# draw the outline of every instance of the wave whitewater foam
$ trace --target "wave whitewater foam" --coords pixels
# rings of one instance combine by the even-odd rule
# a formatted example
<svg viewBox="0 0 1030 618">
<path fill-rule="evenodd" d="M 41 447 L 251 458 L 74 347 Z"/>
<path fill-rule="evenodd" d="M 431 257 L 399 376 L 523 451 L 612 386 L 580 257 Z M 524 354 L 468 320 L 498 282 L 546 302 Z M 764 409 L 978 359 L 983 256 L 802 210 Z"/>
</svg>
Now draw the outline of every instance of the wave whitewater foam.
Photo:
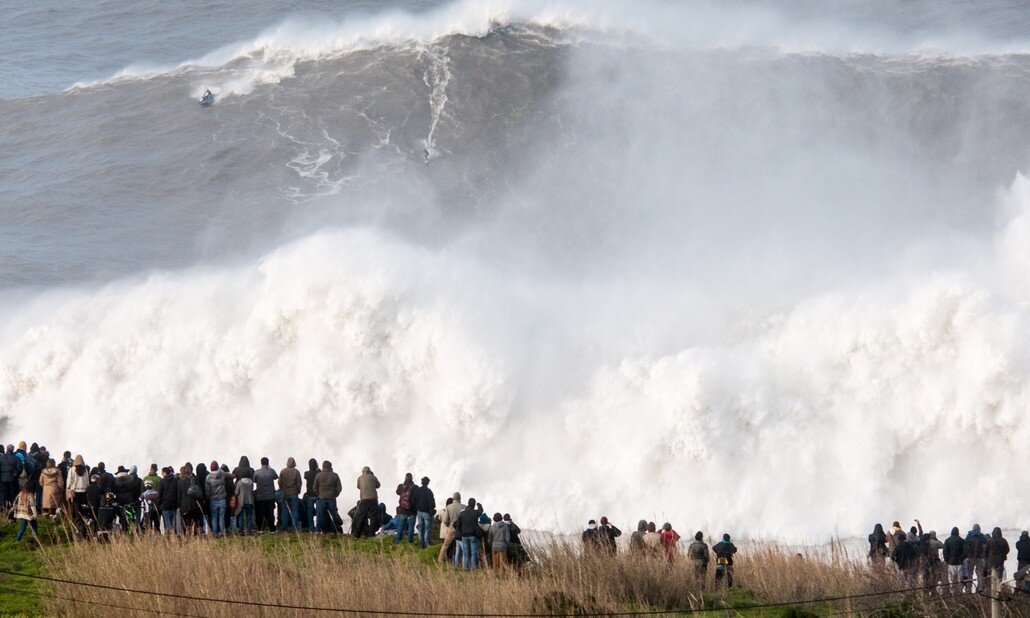
<svg viewBox="0 0 1030 618">
<path fill-rule="evenodd" d="M 860 291 L 833 291 L 737 325 L 740 336 L 658 357 L 630 357 L 582 366 L 581 379 L 570 378 L 562 362 L 588 363 L 600 342 L 561 338 L 554 305 L 579 316 L 588 302 L 567 289 L 560 305 L 546 293 L 526 294 L 524 285 L 462 256 L 418 248 L 372 230 L 322 231 L 269 254 L 254 266 L 160 274 L 90 292 L 64 289 L 11 308 L 0 332 L 0 404 L 5 433 L 120 461 L 201 457 L 233 460 L 243 450 L 253 456 L 331 458 L 344 474 L 370 463 L 387 483 L 410 470 L 429 475 L 440 492 L 458 489 L 509 510 L 532 527 L 570 529 L 599 511 L 628 522 L 659 506 L 691 526 L 704 522 L 755 534 L 811 536 L 836 523 L 840 533 L 856 533 L 893 513 L 931 513 L 949 521 L 988 520 L 1016 525 L 1028 515 L 1018 497 L 1030 489 L 1013 458 L 1030 437 L 1025 419 L 1030 399 L 1030 269 L 1030 181 L 1019 175 L 1002 201 L 1007 220 L 980 269 L 880 282 Z M 547 354 L 532 356 L 540 332 L 548 333 Z"/>
</svg>

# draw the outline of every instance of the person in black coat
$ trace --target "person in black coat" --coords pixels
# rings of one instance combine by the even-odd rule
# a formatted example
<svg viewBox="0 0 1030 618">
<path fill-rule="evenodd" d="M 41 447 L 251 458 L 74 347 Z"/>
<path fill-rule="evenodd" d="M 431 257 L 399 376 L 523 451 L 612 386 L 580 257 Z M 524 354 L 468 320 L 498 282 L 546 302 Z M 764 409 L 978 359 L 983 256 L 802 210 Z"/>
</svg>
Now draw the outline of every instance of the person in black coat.
<svg viewBox="0 0 1030 618">
<path fill-rule="evenodd" d="M 455 523 L 456 536 L 461 539 L 462 547 L 462 567 L 469 571 L 478 568 L 479 556 L 478 546 L 480 536 L 482 536 L 482 529 L 479 525 L 479 518 L 483 513 L 484 509 L 474 498 L 470 498 L 467 507 L 459 514 Z"/>
<path fill-rule="evenodd" d="M 943 550 L 943 557 L 944 561 L 947 566 L 948 582 L 954 586 L 962 585 L 963 579 L 963 566 L 967 557 L 966 541 L 962 538 L 958 527 L 953 527 L 950 536 L 945 540 Z"/>
<path fill-rule="evenodd" d="M 1030 533 L 1024 530 L 1015 545 L 1017 552 L 1017 571 L 1022 569 L 1030 564 Z"/>
<path fill-rule="evenodd" d="M 159 484 L 158 489 L 159 495 L 158 502 L 165 534 L 173 534 L 176 530 L 175 524 L 176 516 L 179 506 L 178 484 L 171 467 L 167 467 L 162 470 L 162 478 Z"/>
<path fill-rule="evenodd" d="M 433 516 L 436 510 L 436 506 L 434 493 L 429 487 L 430 481 L 429 477 L 422 477 L 420 486 L 413 489 L 412 494 L 412 506 L 416 513 L 419 542 L 422 549 L 426 548 L 431 542 Z"/>
<path fill-rule="evenodd" d="M 918 556 L 916 545 L 908 539 L 905 533 L 898 534 L 898 540 L 891 557 L 897 566 L 902 582 L 908 586 L 916 586 L 916 579 Z"/>
<path fill-rule="evenodd" d="M 873 532 L 868 536 L 869 548 L 868 559 L 875 565 L 883 565 L 888 555 L 887 540 L 887 536 L 881 523 L 875 524 Z"/>
<path fill-rule="evenodd" d="M 986 567 L 989 573 L 1003 580 L 1005 576 L 1005 570 L 1004 565 L 1010 550 L 1009 542 L 1004 538 L 1000 527 L 995 527 L 987 544 L 985 556 Z"/>
<path fill-rule="evenodd" d="M 177 483 L 179 506 L 179 511 L 182 517 L 184 532 L 191 534 L 199 532 L 202 528 L 202 514 L 200 503 L 202 496 L 197 479 L 187 467 L 182 466 Z M 191 491 L 193 487 L 197 488 Z"/>
</svg>

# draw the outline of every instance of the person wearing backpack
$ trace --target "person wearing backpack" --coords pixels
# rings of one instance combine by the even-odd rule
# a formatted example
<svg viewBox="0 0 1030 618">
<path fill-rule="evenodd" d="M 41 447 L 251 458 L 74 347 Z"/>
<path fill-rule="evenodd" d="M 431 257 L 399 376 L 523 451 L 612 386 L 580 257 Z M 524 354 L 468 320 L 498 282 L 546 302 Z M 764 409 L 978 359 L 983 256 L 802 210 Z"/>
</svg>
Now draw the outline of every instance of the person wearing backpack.
<svg viewBox="0 0 1030 618">
<path fill-rule="evenodd" d="M 20 441 L 14 455 L 18 459 L 19 477 L 18 475 L 19 491 L 27 485 L 31 491 L 35 491 L 31 480 L 33 476 L 35 459 L 27 453 L 26 441 Z"/>
<path fill-rule="evenodd" d="M 152 480 L 145 480 L 143 483 L 143 490 L 139 499 L 139 519 L 138 523 L 142 531 L 151 531 L 156 533 L 160 533 L 160 510 L 158 506 L 159 500 L 159 494 Z"/>
<path fill-rule="evenodd" d="M 694 567 L 694 574 L 698 581 L 702 583 L 706 582 L 707 576 L 707 571 L 710 559 L 710 551 L 709 547 L 703 540 L 703 532 L 699 531 L 694 536 L 694 540 L 688 547 L 687 554 Z"/>
<path fill-rule="evenodd" d="M 727 587 L 733 587 L 733 557 L 737 550 L 736 546 L 731 542 L 730 534 L 724 534 L 722 541 L 714 545 L 712 549 L 716 556 L 716 572 L 715 579 L 717 586 L 725 579 Z"/>
<path fill-rule="evenodd" d="M 394 544 L 400 543 L 406 531 L 409 543 L 413 543 L 414 532 L 415 514 L 412 497 L 415 486 L 412 473 L 407 473 L 402 484 L 398 485 L 396 492 L 399 498 L 397 512 L 398 523 L 397 534 L 394 540 Z"/>
<path fill-rule="evenodd" d="M 196 534 L 203 530 L 203 515 L 200 504 L 203 494 L 198 478 L 184 465 L 180 470 L 177 486 L 178 490 L 179 509 L 182 519 L 185 534 Z"/>
</svg>

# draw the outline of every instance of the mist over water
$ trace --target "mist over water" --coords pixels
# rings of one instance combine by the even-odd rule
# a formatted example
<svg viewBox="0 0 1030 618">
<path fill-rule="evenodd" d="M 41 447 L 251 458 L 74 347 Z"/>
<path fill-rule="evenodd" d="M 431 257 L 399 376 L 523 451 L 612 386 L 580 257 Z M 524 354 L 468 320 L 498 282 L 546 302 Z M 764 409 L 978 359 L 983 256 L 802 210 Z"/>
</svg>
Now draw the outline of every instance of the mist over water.
<svg viewBox="0 0 1030 618">
<path fill-rule="evenodd" d="M 602 513 L 622 521 L 651 518 L 783 538 L 864 531 L 872 522 L 915 516 L 944 523 L 1026 526 L 1027 407 L 1030 394 L 1030 182 L 1027 178 L 1030 97 L 1029 10 L 998 3 L 971 15 L 963 6 L 937 2 L 901 16 L 863 4 L 641 4 L 494 2 L 330 16 L 277 16 L 264 31 L 224 31 L 225 40 L 123 69 L 0 98 L 0 405 L 6 442 L 23 439 L 125 463 L 291 456 L 329 458 L 343 475 L 370 464 L 386 485 L 407 471 L 429 475 L 441 496 L 458 489 L 535 527 L 571 529 Z M 23 90 L 72 71 L 61 67 L 19 80 Z M 194 103 L 206 87 L 219 97 L 211 109 Z"/>
</svg>

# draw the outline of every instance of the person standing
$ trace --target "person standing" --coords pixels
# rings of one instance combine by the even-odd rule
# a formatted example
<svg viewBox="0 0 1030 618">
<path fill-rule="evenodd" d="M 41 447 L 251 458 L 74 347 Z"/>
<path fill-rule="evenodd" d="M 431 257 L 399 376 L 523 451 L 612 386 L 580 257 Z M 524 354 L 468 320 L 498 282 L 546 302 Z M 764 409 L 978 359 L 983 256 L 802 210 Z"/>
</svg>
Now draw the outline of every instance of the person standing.
<svg viewBox="0 0 1030 618">
<path fill-rule="evenodd" d="M 342 483 L 338 474 L 333 471 L 331 462 L 327 460 L 322 463 L 322 470 L 315 479 L 314 488 L 318 497 L 317 514 L 319 525 L 322 533 L 335 532 L 341 532 L 336 523 L 338 516 L 337 498 L 342 492 Z"/>
<path fill-rule="evenodd" d="M 987 538 L 983 535 L 979 524 L 974 524 L 972 529 L 966 534 L 966 550 L 967 556 L 965 568 L 965 580 L 964 591 L 971 591 L 974 574 L 976 577 L 976 592 L 983 592 L 986 586 L 986 575 L 984 565 L 984 556 L 987 543 Z"/>
<path fill-rule="evenodd" d="M 1027 531 L 1022 531 L 1019 539 L 1015 545 L 1017 553 L 1017 571 L 1023 570 L 1026 566 L 1030 565 L 1030 533 Z"/>
<path fill-rule="evenodd" d="M 234 514 L 237 518 L 237 526 L 240 534 L 253 534 L 255 526 L 255 501 L 254 496 L 255 484 L 253 479 L 244 473 L 235 483 L 235 495 L 237 499 L 237 506 Z"/>
<path fill-rule="evenodd" d="M 501 513 L 495 513 L 493 517 L 493 522 L 490 527 L 488 533 L 488 537 L 491 549 L 491 565 L 494 570 L 502 571 L 506 569 L 508 548 L 511 537 L 509 526 L 504 521 Z"/>
<path fill-rule="evenodd" d="M 178 486 L 171 467 L 167 467 L 162 470 L 163 476 L 158 488 L 159 496 L 158 500 L 161 513 L 163 528 L 166 535 L 174 534 L 176 530 L 175 522 L 176 518 L 176 513 L 179 507 L 179 495 Z"/>
<path fill-rule="evenodd" d="M 995 527 L 987 544 L 985 555 L 985 563 L 988 573 L 988 577 L 994 577 L 1001 581 L 1005 580 L 1005 562 L 1010 552 L 1010 547 L 1008 541 L 1004 538 L 1000 527 Z"/>
<path fill-rule="evenodd" d="M 947 582 L 950 584 L 952 593 L 958 593 L 964 582 L 963 571 L 964 564 L 967 557 L 966 545 L 966 541 L 962 538 L 958 527 L 953 527 L 949 537 L 944 541 L 943 550 L 943 556 L 947 571 Z"/>
<path fill-rule="evenodd" d="M 378 508 L 378 490 L 381 486 L 379 481 L 368 466 L 364 466 L 356 484 L 359 491 L 359 499 L 352 527 L 352 532 L 355 538 L 360 538 L 364 536 L 375 536 L 376 529 L 369 529 L 369 520 Z"/>
<path fill-rule="evenodd" d="M 892 556 L 892 559 L 897 566 L 901 583 L 907 587 L 914 587 L 917 583 L 916 573 L 917 571 L 917 551 L 915 543 L 909 540 L 903 531 L 898 536 Z"/>
<path fill-rule="evenodd" d="M 457 562 L 457 554 L 455 567 L 461 567 L 467 570 L 475 570 L 478 566 L 478 540 L 482 533 L 479 523 L 479 518 L 483 513 L 483 507 L 474 498 L 470 498 L 467 506 L 458 516 L 456 528 L 458 536 L 461 540 L 462 554 L 462 562 L 460 566 Z"/>
<path fill-rule="evenodd" d="M 227 501 L 225 474 L 219 466 L 217 461 L 212 461 L 209 471 L 205 480 L 205 487 L 210 513 L 210 533 L 216 537 L 225 535 L 225 520 Z"/>
<path fill-rule="evenodd" d="M 648 522 L 647 527 L 647 531 L 644 536 L 644 544 L 648 555 L 657 557 L 661 554 L 662 542 L 661 536 L 657 531 L 655 522 Z"/>
<path fill-rule="evenodd" d="M 19 520 L 19 527 L 15 537 L 16 542 L 21 542 L 28 527 L 31 526 L 34 537 L 38 539 L 38 529 L 35 493 L 30 484 L 26 483 L 17 496 L 13 508 L 14 518 Z"/>
<path fill-rule="evenodd" d="M 600 518 L 599 533 L 602 550 L 610 555 L 615 556 L 617 553 L 617 543 L 616 539 L 622 534 L 622 531 L 611 523 L 605 515 Z"/>
<path fill-rule="evenodd" d="M 147 480 L 142 482 L 144 488 L 141 493 L 139 501 L 139 513 L 138 517 L 141 530 L 146 531 L 151 531 L 155 533 L 160 533 L 160 525 L 161 517 L 159 505 L 159 494 L 152 480 Z"/>
<path fill-rule="evenodd" d="M 305 503 L 305 512 L 307 528 L 309 533 L 316 533 L 317 531 L 315 520 L 318 498 L 314 488 L 314 481 L 320 471 L 317 460 L 313 458 L 308 461 L 309 469 L 304 473 L 305 487 L 304 501 Z"/>
<path fill-rule="evenodd" d="M 430 480 L 428 477 L 421 477 L 421 485 L 413 490 L 413 506 L 416 513 L 419 540 L 420 548 L 425 549 L 431 542 L 432 523 L 436 508 L 435 497 L 432 490 L 429 488 Z"/>
<path fill-rule="evenodd" d="M 694 541 L 688 546 L 687 553 L 694 567 L 694 574 L 697 580 L 703 583 L 707 580 L 707 570 L 710 559 L 710 551 L 708 546 L 703 540 L 703 533 L 699 530 L 694 536 Z"/>
<path fill-rule="evenodd" d="M 7 445 L 6 452 L 0 454 L 0 492 L 2 492 L 2 504 L 5 511 L 13 507 L 14 502 L 19 492 L 18 479 L 21 473 L 20 462 L 19 458 L 14 454 L 14 445 Z"/>
<path fill-rule="evenodd" d="M 203 491 L 197 478 L 188 467 L 183 466 L 180 470 L 177 486 L 178 490 L 179 510 L 181 515 L 184 534 L 197 534 L 203 531 L 203 515 L 200 502 L 203 496 Z"/>
<path fill-rule="evenodd" d="M 647 524 L 646 520 L 639 520 L 637 530 L 631 533 L 629 545 L 629 549 L 631 554 L 640 556 L 646 554 L 646 548 L 644 542 L 644 538 L 647 531 Z"/>
<path fill-rule="evenodd" d="M 733 579 L 734 555 L 737 551 L 736 546 L 731 542 L 731 538 L 729 534 L 724 534 L 722 540 L 713 546 L 712 550 L 716 557 L 716 572 L 715 577 L 716 585 L 720 584 L 725 579 L 728 588 L 733 586 Z"/>
<path fill-rule="evenodd" d="M 42 513 L 51 518 L 56 517 L 58 510 L 62 509 L 65 483 L 55 462 L 53 459 L 48 459 L 45 467 L 41 473 L 40 480 L 42 488 Z"/>
<path fill-rule="evenodd" d="M 676 555 L 676 545 L 681 537 L 672 527 L 671 523 L 665 522 L 660 533 L 661 536 L 666 557 L 670 562 L 674 560 Z"/>
<path fill-rule="evenodd" d="M 65 484 L 66 490 L 66 500 L 69 506 L 73 520 L 81 523 L 86 516 L 88 507 L 88 502 L 86 498 L 86 492 L 90 484 L 89 475 L 89 468 L 85 465 L 82 455 L 80 454 L 74 458 L 73 463 L 68 471 Z M 85 530 L 84 526 L 80 526 L 80 530 Z"/>
<path fill-rule="evenodd" d="M 396 493 L 398 495 L 397 522 L 397 533 L 394 540 L 394 544 L 400 543 L 406 532 L 409 544 L 413 542 L 414 533 L 415 517 L 416 512 L 413 503 L 413 492 L 415 487 L 413 476 L 410 472 L 405 475 L 404 481 L 397 486 Z"/>
<path fill-rule="evenodd" d="M 888 537 L 884 531 L 881 523 L 876 523 L 873 531 L 868 537 L 869 548 L 868 557 L 872 565 L 877 566 L 883 566 L 889 554 L 888 545 Z"/>
<path fill-rule="evenodd" d="M 447 562 L 449 549 L 458 542 L 457 524 L 458 517 L 465 506 L 461 503 L 461 496 L 459 492 L 455 492 L 446 507 L 441 520 L 441 529 L 443 537 L 443 543 L 438 558 L 438 563 L 443 563 Z M 457 567 L 457 550 L 455 550 L 455 564 Z"/>
<path fill-rule="evenodd" d="M 294 532 L 299 532 L 301 525 L 299 517 L 300 513 L 300 496 L 302 485 L 302 479 L 300 471 L 296 468 L 296 460 L 292 457 L 288 457 L 286 467 L 279 472 L 279 486 L 282 496 L 284 511 L 280 517 L 280 529 L 284 531 L 288 527 L 292 528 Z"/>
<path fill-rule="evenodd" d="M 254 495 L 255 507 L 256 527 L 259 534 L 263 533 L 266 529 L 272 532 L 276 530 L 274 515 L 275 495 L 275 482 L 278 478 L 278 474 L 269 466 L 269 460 L 266 456 L 260 459 L 260 468 L 254 472 L 254 479 L 256 486 Z"/>
</svg>

